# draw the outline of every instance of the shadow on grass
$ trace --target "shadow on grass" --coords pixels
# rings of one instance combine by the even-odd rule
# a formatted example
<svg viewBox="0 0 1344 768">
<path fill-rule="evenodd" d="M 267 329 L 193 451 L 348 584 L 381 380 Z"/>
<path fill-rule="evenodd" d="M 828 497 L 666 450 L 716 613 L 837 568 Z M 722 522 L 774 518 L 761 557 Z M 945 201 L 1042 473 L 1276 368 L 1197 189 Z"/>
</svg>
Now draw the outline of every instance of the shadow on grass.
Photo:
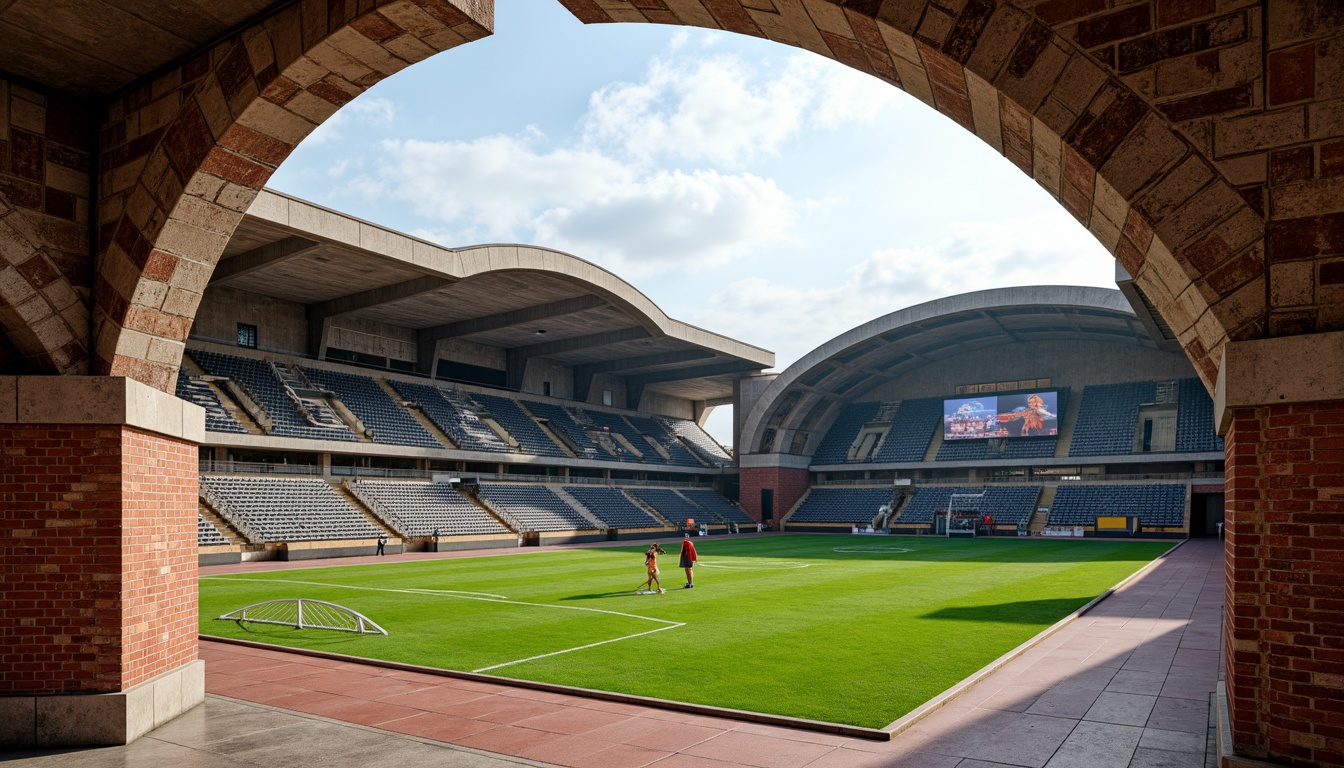
<svg viewBox="0 0 1344 768">
<path fill-rule="evenodd" d="M 950 539 L 940 536 L 817 534 L 720 537 L 695 540 L 701 557 L 725 557 L 808 560 L 869 560 L 892 561 L 902 560 L 983 563 L 1029 563 L 1148 562 L 1180 541 L 1163 539 L 1094 539 L 1063 540 L 1004 536 L 972 539 Z M 604 551 L 640 553 L 645 546 L 614 547 Z"/>
<path fill-rule="evenodd" d="M 566 596 L 559 599 L 565 601 L 580 600 L 603 599 L 637 596 L 636 589 L 609 592 L 574 595 Z"/>
<path fill-rule="evenodd" d="M 244 634 L 240 635 L 227 635 L 222 631 L 205 633 L 223 636 L 234 636 L 240 639 L 254 640 L 260 642 L 284 644 L 288 641 L 301 642 L 300 647 L 322 648 L 339 646 L 358 641 L 369 636 L 350 632 L 309 628 L 300 629 L 293 627 L 248 622 L 220 620 L 219 629 L 223 630 L 228 624 L 232 624 Z"/>
<path fill-rule="evenodd" d="M 945 620 L 1010 624 L 1052 624 L 1090 601 L 1091 597 L 1020 601 L 988 605 L 962 606 L 950 606 L 925 614 L 919 618 Z"/>
</svg>

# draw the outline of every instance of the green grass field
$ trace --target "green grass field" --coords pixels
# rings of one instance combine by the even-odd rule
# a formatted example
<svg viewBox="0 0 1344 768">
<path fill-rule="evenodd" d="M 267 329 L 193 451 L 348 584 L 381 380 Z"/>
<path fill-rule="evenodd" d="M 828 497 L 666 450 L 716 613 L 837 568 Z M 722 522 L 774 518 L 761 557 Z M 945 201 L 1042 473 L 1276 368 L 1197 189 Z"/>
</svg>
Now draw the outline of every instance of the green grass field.
<svg viewBox="0 0 1344 768">
<path fill-rule="evenodd" d="M 636 595 L 633 590 L 643 579 L 643 545 L 206 577 L 200 583 L 201 633 L 344 654 L 871 727 L 885 726 L 1086 603 L 1168 549 L 1170 542 L 1057 541 L 831 536 L 747 537 L 700 541 L 695 590 L 682 590 L 683 573 L 675 567 L 676 539 L 661 560 L 667 595 Z M 324 599 L 359 611 L 388 630 L 388 637 L 218 621 L 221 614 L 254 602 L 289 597 Z"/>
</svg>

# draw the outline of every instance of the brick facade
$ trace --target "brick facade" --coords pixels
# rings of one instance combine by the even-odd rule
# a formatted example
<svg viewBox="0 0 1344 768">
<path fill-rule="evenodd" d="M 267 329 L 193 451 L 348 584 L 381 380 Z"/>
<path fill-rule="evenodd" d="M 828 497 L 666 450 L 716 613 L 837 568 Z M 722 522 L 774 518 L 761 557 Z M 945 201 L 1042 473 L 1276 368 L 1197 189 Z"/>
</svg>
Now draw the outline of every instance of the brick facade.
<svg viewBox="0 0 1344 768">
<path fill-rule="evenodd" d="M 1237 753 L 1297 765 L 1344 766 L 1344 401 L 1237 409 L 1226 437 L 1227 519 L 1226 659 L 1228 702 Z"/>
<path fill-rule="evenodd" d="M 757 520 L 761 520 L 761 489 L 770 489 L 774 490 L 774 520 L 780 520 L 806 492 L 812 481 L 812 474 L 804 468 L 768 467 L 747 467 L 740 470 L 740 504 L 746 513 Z"/>
<path fill-rule="evenodd" d="M 6 542 L 5 556 L 0 559 L 0 694 L 60 694 L 120 691 L 196 659 L 197 614 L 196 503 L 198 485 L 196 445 L 123 426 L 0 424 L 0 541 Z"/>
</svg>

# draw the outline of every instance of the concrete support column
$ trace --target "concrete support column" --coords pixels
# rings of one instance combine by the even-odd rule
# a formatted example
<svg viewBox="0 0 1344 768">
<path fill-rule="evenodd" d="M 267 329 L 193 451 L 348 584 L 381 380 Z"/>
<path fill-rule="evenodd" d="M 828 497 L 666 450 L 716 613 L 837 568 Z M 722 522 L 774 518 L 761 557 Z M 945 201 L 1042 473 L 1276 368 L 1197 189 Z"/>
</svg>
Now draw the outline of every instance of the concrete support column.
<svg viewBox="0 0 1344 768">
<path fill-rule="evenodd" d="M 1344 687 L 1344 479 L 1344 384 L 1338 375 L 1344 356 L 1344 332 L 1229 344 L 1225 351 L 1214 404 L 1226 445 L 1226 708 L 1233 751 L 1239 756 L 1295 765 L 1344 766 L 1344 728 L 1340 727 Z"/>
<path fill-rule="evenodd" d="M 0 560 L 0 749 L 125 744 L 204 700 L 204 664 L 197 659 L 197 571 L 196 530 L 198 445 L 204 438 L 204 409 L 130 379 L 117 377 L 0 377 L 0 544 L 5 554 Z"/>
</svg>

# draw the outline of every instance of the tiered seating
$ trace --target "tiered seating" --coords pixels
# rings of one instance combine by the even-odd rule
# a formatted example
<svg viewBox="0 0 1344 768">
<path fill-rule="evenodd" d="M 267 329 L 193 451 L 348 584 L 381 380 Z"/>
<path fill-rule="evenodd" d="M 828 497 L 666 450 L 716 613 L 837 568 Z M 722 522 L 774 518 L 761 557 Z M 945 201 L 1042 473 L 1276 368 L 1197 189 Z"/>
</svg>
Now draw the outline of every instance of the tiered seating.
<svg viewBox="0 0 1344 768">
<path fill-rule="evenodd" d="M 424 414 L 442 431 L 446 434 L 464 450 L 492 452 L 512 452 L 512 448 L 482 422 L 476 413 L 446 399 L 437 387 L 394 380 L 390 380 L 394 390 L 407 401 L 419 404 Z"/>
<path fill-rule="evenodd" d="M 266 542 L 377 538 L 382 532 L 325 481 L 317 479 L 287 479 L 202 476 L 200 482 L 201 491 L 231 523 Z"/>
<path fill-rule="evenodd" d="M 512 398 L 476 393 L 470 396 L 483 407 L 519 444 L 523 452 L 536 455 L 564 458 L 568 455 L 533 419 L 524 412 Z"/>
<path fill-rule="evenodd" d="M 697 488 L 683 488 L 676 491 L 684 497 L 713 515 L 725 520 L 737 523 L 740 526 L 753 526 L 756 522 L 741 509 L 713 490 Z"/>
<path fill-rule="evenodd" d="M 1213 419 L 1213 405 L 1201 381 L 1195 378 L 1178 381 L 1178 412 L 1177 419 L 1176 452 L 1220 452 L 1224 450 L 1223 440 L 1215 433 Z"/>
<path fill-rule="evenodd" d="M 1152 381 L 1087 386 L 1084 391 L 1070 448 L 1069 456 L 1123 455 L 1132 453 L 1139 406 L 1154 401 L 1156 397 L 1156 383 Z"/>
<path fill-rule="evenodd" d="M 205 546 L 228 545 L 232 543 L 229 539 L 222 534 L 215 525 L 198 513 L 198 546 Z"/>
<path fill-rule="evenodd" d="M 695 457 L 679 439 L 667 420 L 628 415 L 624 417 L 639 433 L 652 439 L 669 454 L 671 465 L 689 467 L 703 467 L 707 462 L 703 463 Z M 660 463 L 664 463 L 661 457 L 654 451 L 645 449 L 646 441 L 642 440 L 635 445 L 645 452 L 645 459 Z"/>
<path fill-rule="evenodd" d="M 593 523 L 582 516 L 552 490 L 544 486 L 533 486 L 498 484 L 480 484 L 480 497 L 488 502 L 491 506 L 516 522 L 521 530 L 532 531 L 550 531 L 584 529 L 592 529 Z"/>
<path fill-rule="evenodd" d="M 567 486 L 563 489 L 576 499 L 592 514 L 611 528 L 638 528 L 661 527 L 662 523 L 651 516 L 617 489 L 605 487 L 587 486 Z"/>
<path fill-rule="evenodd" d="M 823 438 L 812 458 L 812 464 L 817 465 L 841 464 L 847 461 L 849 450 L 864 425 L 873 419 L 882 403 L 874 402 L 849 403 L 844 407 Z"/>
<path fill-rule="evenodd" d="M 922 398 L 902 401 L 887 433 L 874 459 L 875 462 L 917 462 L 922 460 L 941 421 L 942 413 L 942 400 L 938 398 Z"/>
<path fill-rule="evenodd" d="M 179 371 L 176 387 L 176 397 L 195 404 L 205 409 L 205 427 L 207 431 L 244 434 L 248 432 L 222 404 L 214 390 L 206 383 L 193 379 L 186 370 Z"/>
<path fill-rule="evenodd" d="M 690 501 L 673 490 L 664 488 L 637 488 L 629 490 L 631 494 L 675 525 L 683 524 L 688 518 L 693 519 L 698 523 L 705 521 L 713 523 L 726 522 L 711 511 Z"/>
<path fill-rule="evenodd" d="M 936 512 L 947 509 L 952 493 L 975 493 L 981 491 L 981 487 L 953 486 L 922 486 L 917 488 L 914 494 L 901 510 L 896 522 L 904 524 L 932 524 Z"/>
<path fill-rule="evenodd" d="M 616 450 L 618 460 L 632 462 L 663 464 L 668 463 L 642 439 L 637 431 L 619 415 L 603 411 L 574 408 L 580 419 L 586 418 L 593 427 L 599 430 L 605 428 L 610 434 L 619 434 L 639 452 L 640 456 L 629 453 L 613 438 L 610 446 Z"/>
<path fill-rule="evenodd" d="M 273 423 L 273 436 L 335 441 L 356 441 L 356 437 L 347 429 L 325 428 L 313 426 L 302 416 L 288 396 L 285 386 L 279 381 L 268 363 L 264 361 L 191 349 L 188 354 L 205 370 L 211 374 L 230 378 L 241 385 L 269 414 Z"/>
<path fill-rule="evenodd" d="M 661 423 L 687 442 L 701 458 L 712 466 L 719 467 L 729 466 L 732 462 L 732 457 L 695 422 L 683 419 L 658 419 Z"/>
<path fill-rule="evenodd" d="M 985 487 L 985 498 L 981 505 L 982 514 L 987 512 L 992 515 L 997 525 L 1015 525 L 1028 522 L 1035 510 L 1041 491 L 1041 486 L 1032 485 L 1028 486 L 992 486 Z"/>
<path fill-rule="evenodd" d="M 450 484 L 367 480 L 361 480 L 351 485 L 352 490 L 379 512 L 390 517 L 399 529 L 413 537 L 428 537 L 437 530 L 441 536 L 451 536 L 508 533 L 509 530 L 483 510 L 459 494 Z"/>
<path fill-rule="evenodd" d="M 1185 521 L 1186 485 L 1171 483 L 1116 485 L 1096 484 L 1061 486 L 1057 492 L 1047 521 L 1047 525 L 1094 525 L 1097 515 L 1138 515 L 1144 527 L 1182 527 Z"/>
<path fill-rule="evenodd" d="M 333 392 L 350 411 L 354 413 L 367 428 L 372 430 L 374 443 L 436 448 L 443 448 L 442 444 L 425 430 L 414 418 L 369 377 L 313 368 L 303 368 L 303 372 L 313 384 Z"/>
<path fill-rule="evenodd" d="M 891 486 L 874 487 L 814 488 L 808 495 L 802 504 L 789 519 L 789 523 L 871 523 L 881 506 L 890 502 L 892 497 Z"/>
<path fill-rule="evenodd" d="M 544 419 L 549 422 L 551 429 L 564 434 L 578 448 L 580 457 L 590 459 L 600 459 L 613 460 L 613 456 L 599 446 L 573 418 L 565 408 L 555 404 L 537 401 L 524 401 L 529 411 L 539 419 Z"/>
</svg>

